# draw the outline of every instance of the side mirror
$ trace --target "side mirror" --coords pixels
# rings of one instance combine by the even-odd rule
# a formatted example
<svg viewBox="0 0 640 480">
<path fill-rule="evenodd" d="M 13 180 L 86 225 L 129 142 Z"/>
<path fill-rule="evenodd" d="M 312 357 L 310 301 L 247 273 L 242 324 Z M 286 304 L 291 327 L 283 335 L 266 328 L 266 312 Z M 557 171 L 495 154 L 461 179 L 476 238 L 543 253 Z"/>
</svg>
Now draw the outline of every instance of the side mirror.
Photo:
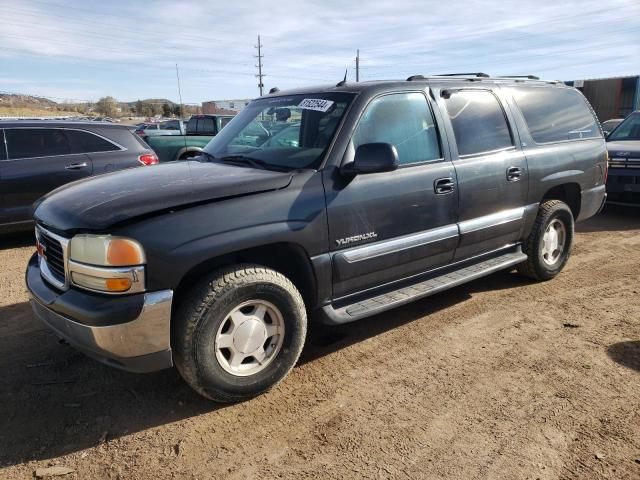
<svg viewBox="0 0 640 480">
<path fill-rule="evenodd" d="M 355 152 L 354 161 L 343 165 L 341 169 L 342 173 L 351 175 L 392 171 L 398 168 L 399 163 L 397 150 L 394 145 L 387 143 L 369 143 L 358 146 Z"/>
</svg>

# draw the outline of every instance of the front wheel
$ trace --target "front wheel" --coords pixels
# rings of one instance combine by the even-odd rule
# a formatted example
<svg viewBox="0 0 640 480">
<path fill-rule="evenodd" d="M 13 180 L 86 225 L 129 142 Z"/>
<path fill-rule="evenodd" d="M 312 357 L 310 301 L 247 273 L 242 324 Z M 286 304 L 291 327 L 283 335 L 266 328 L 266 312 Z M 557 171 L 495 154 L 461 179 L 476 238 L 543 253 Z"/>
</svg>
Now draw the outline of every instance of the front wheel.
<svg viewBox="0 0 640 480">
<path fill-rule="evenodd" d="M 574 233 L 574 219 L 570 208 L 563 202 L 559 200 L 547 200 L 540 205 L 536 221 L 528 238 L 522 248 L 528 256 L 527 260 L 518 265 L 518 271 L 531 278 L 542 281 L 551 279 L 558 275 L 568 261 L 573 243 Z"/>
<path fill-rule="evenodd" d="M 232 402 L 245 400 L 265 392 L 284 378 L 297 362 L 304 344 L 307 322 L 305 307 L 300 293 L 288 279 L 276 271 L 256 265 L 240 265 L 216 272 L 205 278 L 177 308 L 172 334 L 172 342 L 175 364 L 185 381 L 201 395 L 219 402 Z"/>
</svg>

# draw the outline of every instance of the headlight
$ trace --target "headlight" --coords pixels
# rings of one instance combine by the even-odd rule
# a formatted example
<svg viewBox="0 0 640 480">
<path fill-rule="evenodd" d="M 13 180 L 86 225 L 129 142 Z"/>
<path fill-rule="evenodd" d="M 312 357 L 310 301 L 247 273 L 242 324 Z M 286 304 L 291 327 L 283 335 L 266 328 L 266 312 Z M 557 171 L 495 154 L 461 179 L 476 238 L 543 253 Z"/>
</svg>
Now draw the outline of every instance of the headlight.
<svg viewBox="0 0 640 480">
<path fill-rule="evenodd" d="M 107 235 L 83 235 L 74 236 L 70 241 L 68 266 L 71 281 L 74 285 L 92 291 L 116 294 L 121 293 L 135 293 L 145 291 L 145 268 L 146 258 L 142 246 L 136 241 L 132 239 Z"/>
<path fill-rule="evenodd" d="M 136 241 L 131 239 L 107 235 L 78 235 L 72 238 L 70 245 L 70 259 L 76 261 L 92 265 L 107 266 L 127 266 L 140 265 L 144 264 L 146 260 L 142 246 Z"/>
</svg>

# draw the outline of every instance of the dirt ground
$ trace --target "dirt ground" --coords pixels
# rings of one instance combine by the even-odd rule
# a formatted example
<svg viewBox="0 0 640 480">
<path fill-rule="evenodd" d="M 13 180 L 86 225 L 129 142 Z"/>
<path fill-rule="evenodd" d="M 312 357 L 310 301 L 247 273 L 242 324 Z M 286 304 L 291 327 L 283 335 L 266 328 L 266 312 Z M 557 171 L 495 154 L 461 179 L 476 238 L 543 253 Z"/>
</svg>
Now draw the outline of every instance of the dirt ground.
<svg viewBox="0 0 640 480">
<path fill-rule="evenodd" d="M 319 478 L 534 479 L 640 479 L 640 211 L 609 208 L 604 214 L 579 226 L 575 251 L 565 271 L 553 281 L 535 285 L 507 271 L 358 323 L 330 329 L 312 328 L 301 363 L 279 387 L 264 396 L 242 404 L 220 407 L 199 397 L 184 384 L 174 370 L 139 376 L 108 368 L 59 343 L 29 312 L 22 274 L 31 251 L 29 236 L 4 238 L 0 254 L 0 479 L 30 479 L 36 469 L 59 464 L 76 470 L 63 478 L 93 479 L 210 478 Z"/>
</svg>

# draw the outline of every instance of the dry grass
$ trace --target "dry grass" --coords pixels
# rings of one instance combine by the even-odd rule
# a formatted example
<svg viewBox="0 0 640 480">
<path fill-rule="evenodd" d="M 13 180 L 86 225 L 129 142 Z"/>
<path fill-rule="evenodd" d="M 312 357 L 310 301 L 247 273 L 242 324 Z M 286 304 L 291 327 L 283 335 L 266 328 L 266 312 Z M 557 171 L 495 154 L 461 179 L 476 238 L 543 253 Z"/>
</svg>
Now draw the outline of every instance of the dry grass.
<svg viewBox="0 0 640 480">
<path fill-rule="evenodd" d="M 48 109 L 43 109 L 24 107 L 0 107 L 0 117 L 22 117 L 27 116 L 48 117 L 52 117 L 72 115 L 80 115 L 78 112 L 60 111 Z"/>
</svg>

